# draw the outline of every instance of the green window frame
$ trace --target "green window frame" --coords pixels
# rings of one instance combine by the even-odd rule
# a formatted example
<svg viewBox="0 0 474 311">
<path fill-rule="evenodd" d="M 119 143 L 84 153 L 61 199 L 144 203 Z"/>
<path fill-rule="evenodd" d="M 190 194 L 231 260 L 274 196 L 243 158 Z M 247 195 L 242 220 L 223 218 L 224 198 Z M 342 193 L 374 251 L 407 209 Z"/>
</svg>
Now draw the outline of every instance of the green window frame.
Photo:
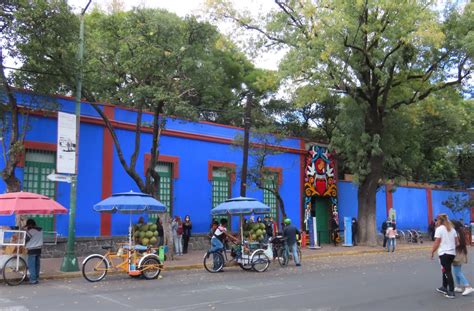
<svg viewBox="0 0 474 311">
<path fill-rule="evenodd" d="M 214 208 L 225 201 L 230 198 L 231 194 L 231 174 L 228 169 L 221 167 L 214 167 L 212 171 L 212 208 Z M 212 218 L 219 221 L 223 218 L 227 218 L 229 229 L 230 227 L 230 220 L 228 216 L 216 216 Z"/>
<path fill-rule="evenodd" d="M 56 196 L 56 183 L 47 179 L 48 175 L 55 172 L 56 166 L 56 152 L 30 149 L 25 149 L 25 160 L 23 180 L 23 190 L 29 192 L 41 194 L 49 197 L 54 200 Z M 54 222 L 55 220 L 54 215 L 33 215 L 29 217 L 32 218 L 36 221 L 37 225 L 44 229 L 42 231 L 54 231 Z"/>
<path fill-rule="evenodd" d="M 159 161 L 155 167 L 155 170 L 158 174 L 160 176 L 159 185 L 157 192 L 158 199 L 167 207 L 167 211 L 169 215 L 172 215 L 173 191 L 173 163 L 169 162 L 163 162 Z M 159 214 L 149 214 L 149 222 L 155 222 Z"/>
<path fill-rule="evenodd" d="M 264 175 L 264 181 L 263 181 L 265 189 L 263 189 L 263 203 L 270 207 L 271 209 L 269 216 L 270 215 L 278 224 L 279 222 L 279 215 L 277 205 L 277 199 L 275 194 L 268 190 L 267 189 L 277 190 L 278 186 L 278 173 L 268 173 Z"/>
</svg>

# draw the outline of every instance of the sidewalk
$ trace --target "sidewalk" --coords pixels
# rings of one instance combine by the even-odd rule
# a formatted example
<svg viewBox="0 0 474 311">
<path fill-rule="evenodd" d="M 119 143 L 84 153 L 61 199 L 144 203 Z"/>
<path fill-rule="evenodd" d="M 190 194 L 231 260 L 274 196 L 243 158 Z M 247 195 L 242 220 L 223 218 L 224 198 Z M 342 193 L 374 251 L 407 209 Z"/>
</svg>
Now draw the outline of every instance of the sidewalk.
<svg viewBox="0 0 474 311">
<path fill-rule="evenodd" d="M 303 265 L 305 260 L 336 256 L 351 256 L 372 253 L 381 253 L 385 251 L 381 246 L 373 247 L 362 246 L 350 247 L 328 245 L 324 245 L 319 249 L 312 249 L 306 248 L 302 249 Z M 175 256 L 174 260 L 169 260 L 165 262 L 165 267 L 164 271 L 182 270 L 199 269 L 203 269 L 203 259 L 204 251 L 193 251 L 183 256 Z M 41 261 L 41 273 L 40 278 L 45 279 L 60 279 L 82 277 L 82 271 L 72 272 L 61 272 L 60 268 L 63 258 L 43 258 Z M 429 241 L 422 244 L 397 244 L 397 252 L 425 249 L 428 254 L 433 242 Z M 78 260 L 80 270 L 84 257 L 79 257 Z M 112 274 L 124 272 L 108 272 Z"/>
</svg>

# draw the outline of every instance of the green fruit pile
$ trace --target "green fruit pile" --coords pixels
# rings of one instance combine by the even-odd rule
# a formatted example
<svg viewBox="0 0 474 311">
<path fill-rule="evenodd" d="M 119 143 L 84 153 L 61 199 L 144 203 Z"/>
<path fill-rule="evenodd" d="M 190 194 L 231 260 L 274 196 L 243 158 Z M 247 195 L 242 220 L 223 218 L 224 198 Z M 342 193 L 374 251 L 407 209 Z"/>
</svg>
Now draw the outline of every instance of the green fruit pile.
<svg viewBox="0 0 474 311">
<path fill-rule="evenodd" d="M 244 225 L 244 233 L 243 231 L 244 238 L 250 241 L 256 241 L 260 242 L 264 239 L 265 235 L 265 225 L 262 223 L 252 223 Z"/>
<path fill-rule="evenodd" d="M 136 243 L 146 246 L 156 246 L 158 242 L 157 235 L 158 237 L 157 225 L 152 223 L 148 223 L 148 224 L 139 225 L 139 224 L 134 225 L 133 230 L 133 237 Z"/>
</svg>

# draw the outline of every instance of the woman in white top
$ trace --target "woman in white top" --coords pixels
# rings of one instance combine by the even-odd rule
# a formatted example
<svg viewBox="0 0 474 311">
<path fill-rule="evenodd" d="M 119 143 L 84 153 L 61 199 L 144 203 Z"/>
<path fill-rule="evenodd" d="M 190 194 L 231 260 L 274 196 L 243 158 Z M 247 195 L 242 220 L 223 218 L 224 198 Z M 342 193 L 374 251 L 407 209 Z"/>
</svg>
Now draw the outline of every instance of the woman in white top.
<svg viewBox="0 0 474 311">
<path fill-rule="evenodd" d="M 458 239 L 457 234 L 448 218 L 447 214 L 440 214 L 437 218 L 437 227 L 435 233 L 435 241 L 433 245 L 431 257 L 433 260 L 436 250 L 438 254 L 442 268 L 442 287 L 438 288 L 437 291 L 443 294 L 448 298 L 454 298 L 454 282 L 452 274 L 452 264 L 456 254 L 456 246 L 458 243 Z"/>
</svg>

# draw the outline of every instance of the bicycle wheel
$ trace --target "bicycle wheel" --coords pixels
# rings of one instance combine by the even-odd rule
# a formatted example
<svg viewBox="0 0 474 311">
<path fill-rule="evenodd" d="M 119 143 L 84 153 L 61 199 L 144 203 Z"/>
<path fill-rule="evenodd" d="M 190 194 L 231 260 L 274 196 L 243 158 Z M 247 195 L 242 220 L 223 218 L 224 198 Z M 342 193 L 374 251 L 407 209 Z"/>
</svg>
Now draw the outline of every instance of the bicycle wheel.
<svg viewBox="0 0 474 311">
<path fill-rule="evenodd" d="M 155 279 L 158 277 L 161 271 L 160 261 L 156 258 L 146 258 L 148 259 L 144 259 L 142 264 L 140 265 L 140 269 L 142 272 L 143 277 L 148 280 Z"/>
<path fill-rule="evenodd" d="M 215 273 L 220 271 L 223 269 L 224 265 L 224 259 L 223 255 L 219 252 L 215 252 L 211 253 L 206 253 L 206 254 L 203 261 L 204 266 L 207 271 L 211 273 Z"/>
<path fill-rule="evenodd" d="M 17 263 L 17 256 L 8 259 L 5 263 L 3 267 L 3 277 L 6 283 L 11 286 L 15 286 L 21 284 L 25 279 L 27 275 L 27 264 L 23 258 L 19 257 Z"/>
<path fill-rule="evenodd" d="M 253 254 L 251 258 L 252 266 L 253 270 L 257 272 L 263 272 L 267 270 L 270 264 L 270 260 L 269 259 L 265 254 L 263 250 L 258 250 Z"/>
<path fill-rule="evenodd" d="M 82 273 L 84 278 L 90 282 L 97 282 L 103 279 L 106 275 L 108 271 L 108 263 L 105 257 L 101 255 L 95 255 L 86 259 L 82 267 Z"/>
<path fill-rule="evenodd" d="M 279 248 L 278 251 L 277 255 L 278 261 L 281 267 L 285 266 L 289 265 L 288 264 L 289 259 L 288 252 L 286 252 L 284 248 Z"/>
</svg>

